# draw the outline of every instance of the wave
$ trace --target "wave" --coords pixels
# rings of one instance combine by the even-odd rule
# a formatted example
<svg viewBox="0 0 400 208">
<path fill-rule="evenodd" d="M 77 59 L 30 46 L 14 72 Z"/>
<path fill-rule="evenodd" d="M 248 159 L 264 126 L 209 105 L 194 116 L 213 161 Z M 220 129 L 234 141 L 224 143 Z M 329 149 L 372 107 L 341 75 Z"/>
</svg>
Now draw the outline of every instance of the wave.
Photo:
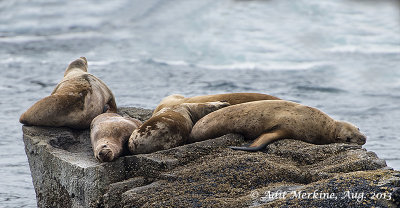
<svg viewBox="0 0 400 208">
<path fill-rule="evenodd" d="M 383 93 L 379 94 L 375 93 L 365 93 L 363 94 L 364 96 L 373 97 L 387 98 L 392 99 L 400 99 L 400 95 L 393 93 Z M 394 91 L 391 92 L 398 92 L 394 90 Z"/>
<path fill-rule="evenodd" d="M 327 52 L 336 53 L 349 53 L 368 54 L 395 54 L 400 55 L 400 49 L 399 45 L 388 45 L 384 46 L 380 45 L 368 46 L 361 47 L 356 45 L 348 45 L 344 46 L 338 46 L 332 47 L 326 50 Z"/>
<path fill-rule="evenodd" d="M 7 43 L 18 43 L 35 42 L 39 41 L 60 40 L 66 40 L 83 39 L 87 39 L 97 37 L 99 38 L 103 36 L 97 32 L 76 32 L 72 33 L 63 33 L 51 35 L 24 35 L 8 36 L 4 36 L 0 37 L 0 42 Z"/>
</svg>

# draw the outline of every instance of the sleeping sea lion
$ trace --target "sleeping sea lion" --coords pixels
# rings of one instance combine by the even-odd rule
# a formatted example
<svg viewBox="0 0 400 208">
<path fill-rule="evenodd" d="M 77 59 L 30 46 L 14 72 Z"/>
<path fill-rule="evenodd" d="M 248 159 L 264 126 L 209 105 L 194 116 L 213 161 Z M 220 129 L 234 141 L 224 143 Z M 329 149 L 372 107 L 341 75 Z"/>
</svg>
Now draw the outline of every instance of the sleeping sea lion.
<svg viewBox="0 0 400 208">
<path fill-rule="evenodd" d="M 142 122 L 136 119 L 128 117 L 123 117 L 115 113 L 104 113 L 94 118 L 91 124 L 91 130 L 90 134 L 92 146 L 94 152 L 94 156 L 101 162 L 108 162 L 113 160 L 127 153 L 127 142 L 134 129 L 138 128 L 142 123 Z"/>
<path fill-rule="evenodd" d="M 170 107 L 166 107 L 162 109 L 155 114 L 148 120 L 142 124 L 139 128 L 134 130 L 129 140 L 128 146 L 131 153 L 134 154 L 143 154 L 171 148 L 185 144 L 188 138 L 194 123 L 201 118 L 209 113 L 229 105 L 227 102 L 207 102 L 205 103 L 184 103 Z"/>
<path fill-rule="evenodd" d="M 230 105 L 234 105 L 247 102 L 262 100 L 280 100 L 279 98 L 270 95 L 258 93 L 226 93 L 228 94 L 205 95 L 185 98 L 184 96 L 180 95 L 171 95 L 164 98 L 154 110 L 153 115 L 163 108 L 168 107 L 172 107 L 184 103 L 196 103 L 215 102 L 220 101 L 229 103 Z"/>
<path fill-rule="evenodd" d="M 278 100 L 269 100 L 265 101 L 256 101 L 230 106 L 211 113 L 201 119 L 194 125 L 189 138 L 189 142 L 196 142 L 221 136 L 230 133 L 235 133 L 242 134 L 246 139 L 256 139 L 249 147 L 233 147 L 231 148 L 237 150 L 256 151 L 263 149 L 267 144 L 280 139 L 294 139 L 316 144 L 343 143 L 356 143 L 362 146 L 366 141 L 366 137 L 361 133 L 357 127 L 347 122 L 335 120 L 316 108 L 311 107 L 288 101 Z"/>
<path fill-rule="evenodd" d="M 38 101 L 20 116 L 20 122 L 27 125 L 50 126 L 57 127 L 64 126 L 79 129 L 84 129 L 89 128 L 92 120 L 98 115 L 104 112 L 116 112 L 117 108 L 114 96 L 109 88 L 98 78 L 87 72 L 88 65 L 85 57 L 82 57 L 70 63 L 65 72 L 62 80 L 56 87 L 50 95 Z"/>
</svg>

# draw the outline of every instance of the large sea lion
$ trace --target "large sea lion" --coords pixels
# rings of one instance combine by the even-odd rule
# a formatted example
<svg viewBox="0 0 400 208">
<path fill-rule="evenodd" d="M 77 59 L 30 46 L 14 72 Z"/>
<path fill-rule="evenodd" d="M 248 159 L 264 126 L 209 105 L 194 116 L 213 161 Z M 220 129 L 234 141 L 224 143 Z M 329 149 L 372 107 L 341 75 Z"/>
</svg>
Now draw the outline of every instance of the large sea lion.
<svg viewBox="0 0 400 208">
<path fill-rule="evenodd" d="M 231 149 L 253 151 L 257 151 L 263 148 L 268 144 L 276 140 L 283 139 L 294 139 L 316 144 L 341 143 L 356 143 L 362 145 L 366 143 L 366 137 L 360 132 L 358 128 L 349 123 L 335 120 L 319 110 L 315 108 L 288 101 L 278 100 L 271 100 L 269 101 L 257 101 L 230 106 L 211 113 L 199 120 L 194 126 L 190 134 L 189 142 L 196 142 L 221 136 L 230 133 L 235 133 L 242 134 L 246 139 L 256 139 L 249 147 L 233 147 Z"/>
<path fill-rule="evenodd" d="M 172 95 L 163 99 L 153 112 L 153 116 L 140 127 L 133 132 L 129 140 L 129 148 L 132 154 L 150 153 L 155 151 L 172 148 L 186 143 L 194 123 L 201 118 L 209 113 L 225 106 L 258 100 L 279 100 L 279 98 L 269 95 L 257 93 L 227 93 L 229 94 L 206 95 L 186 98 L 181 95 Z"/>
<path fill-rule="evenodd" d="M 184 103 L 196 103 L 215 102 L 220 101 L 227 102 L 231 105 L 234 105 L 247 102 L 262 100 L 281 100 L 278 98 L 270 95 L 257 93 L 229 93 L 225 94 L 207 95 L 191 97 L 187 98 L 181 95 L 171 95 L 164 98 L 154 110 L 153 115 L 155 114 L 163 108 L 168 107 L 172 107 Z"/>
<path fill-rule="evenodd" d="M 227 102 L 207 102 L 205 103 L 186 103 L 175 105 L 172 107 L 166 107 L 162 109 L 155 114 L 148 120 L 142 124 L 139 128 L 134 130 L 129 140 L 128 146 L 131 153 L 134 154 L 143 154 L 171 148 L 185 144 L 193 126 L 193 124 L 201 118 L 209 113 L 229 105 Z"/>
<path fill-rule="evenodd" d="M 104 113 L 94 118 L 91 124 L 91 130 L 90 134 L 94 155 L 100 162 L 108 162 L 113 160 L 127 153 L 127 142 L 134 129 L 138 128 L 142 123 L 142 122 L 136 119 L 128 117 L 123 117 L 115 113 Z"/>
<path fill-rule="evenodd" d="M 65 72 L 62 80 L 53 91 L 50 96 L 45 97 L 37 102 L 21 115 L 20 122 L 27 125 L 50 126 L 58 127 L 63 126 L 79 129 L 84 129 L 89 128 L 91 121 L 98 115 L 104 112 L 116 112 L 117 108 L 114 97 L 110 89 L 98 78 L 87 72 L 88 65 L 85 57 L 82 57 L 70 63 Z"/>
</svg>

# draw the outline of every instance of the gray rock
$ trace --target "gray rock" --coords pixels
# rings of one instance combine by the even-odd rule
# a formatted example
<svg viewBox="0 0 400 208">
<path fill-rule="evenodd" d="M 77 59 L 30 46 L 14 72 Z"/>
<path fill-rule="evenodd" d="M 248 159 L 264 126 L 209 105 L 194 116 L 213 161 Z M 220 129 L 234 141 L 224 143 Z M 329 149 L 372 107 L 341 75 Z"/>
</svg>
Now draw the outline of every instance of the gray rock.
<svg viewBox="0 0 400 208">
<path fill-rule="evenodd" d="M 395 207 L 399 205 L 400 197 L 400 172 L 390 169 L 383 160 L 379 159 L 375 153 L 367 151 L 360 146 L 343 144 L 315 145 L 293 140 L 281 140 L 269 145 L 263 152 L 247 152 L 230 150 L 227 146 L 241 145 L 245 142 L 240 135 L 229 134 L 222 137 L 149 154 L 125 156 L 109 163 L 100 163 L 93 157 L 88 130 L 80 131 L 63 128 L 55 128 L 23 126 L 24 140 L 39 207 L 163 207 L 167 206 L 178 207 L 234 207 L 253 206 L 276 207 L 366 207 L 370 206 L 385 207 Z M 145 120 L 150 117 L 152 110 L 133 108 L 121 108 L 118 113 Z"/>
</svg>

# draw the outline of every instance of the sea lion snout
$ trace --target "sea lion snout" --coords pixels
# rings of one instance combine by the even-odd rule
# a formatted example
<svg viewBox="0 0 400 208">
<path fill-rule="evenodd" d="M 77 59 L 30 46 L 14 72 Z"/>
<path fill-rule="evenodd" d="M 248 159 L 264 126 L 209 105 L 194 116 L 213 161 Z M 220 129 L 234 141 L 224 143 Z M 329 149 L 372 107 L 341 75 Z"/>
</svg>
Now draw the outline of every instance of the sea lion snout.
<svg viewBox="0 0 400 208">
<path fill-rule="evenodd" d="M 366 136 L 362 134 L 357 138 L 357 144 L 362 145 L 364 145 L 366 142 Z"/>
<path fill-rule="evenodd" d="M 91 131 L 90 136 L 93 150 L 95 158 L 102 162 L 107 162 L 112 161 L 126 154 L 126 145 L 127 141 L 133 130 L 135 130 L 142 122 L 138 120 L 133 118 L 128 117 L 124 117 L 118 114 L 114 113 L 103 113 L 94 118 L 91 125 Z"/>
<path fill-rule="evenodd" d="M 337 139 L 341 142 L 345 143 L 354 144 L 364 145 L 366 142 L 366 136 L 360 132 L 359 128 L 358 128 L 350 123 L 341 121 L 337 124 L 341 126 L 341 129 L 338 135 L 337 134 Z"/>
<path fill-rule="evenodd" d="M 104 145 L 102 149 L 99 152 L 97 158 L 102 162 L 108 162 L 113 160 L 114 158 L 114 154 L 112 150 L 105 145 Z"/>
<path fill-rule="evenodd" d="M 362 135 L 355 135 L 351 137 L 346 138 L 346 139 L 345 143 L 352 144 L 356 143 L 356 144 L 360 145 L 364 145 L 366 142 L 366 138 L 365 136 L 361 134 Z"/>
</svg>

